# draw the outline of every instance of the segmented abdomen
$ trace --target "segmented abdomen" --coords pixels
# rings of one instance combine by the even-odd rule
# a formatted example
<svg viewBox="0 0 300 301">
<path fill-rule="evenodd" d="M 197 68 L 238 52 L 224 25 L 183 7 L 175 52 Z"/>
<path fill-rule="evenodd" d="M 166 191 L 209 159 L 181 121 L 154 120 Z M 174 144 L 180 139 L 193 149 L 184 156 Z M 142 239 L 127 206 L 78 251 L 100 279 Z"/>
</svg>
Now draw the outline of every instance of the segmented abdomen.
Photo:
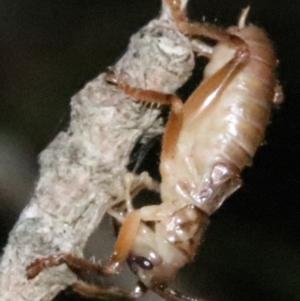
<svg viewBox="0 0 300 301">
<path fill-rule="evenodd" d="M 250 56 L 243 66 L 242 64 L 228 83 L 216 83 L 216 91 L 219 86 L 224 84 L 224 89 L 218 94 L 213 94 L 204 99 L 200 97 L 203 87 L 201 83 L 184 106 L 182 127 L 177 141 L 176 148 L 172 157 L 166 158 L 161 162 L 160 168 L 162 175 L 161 191 L 162 201 L 179 202 L 183 204 L 194 204 L 209 215 L 213 213 L 229 195 L 240 186 L 239 174 L 244 167 L 249 164 L 257 149 L 263 141 L 265 130 L 270 118 L 270 113 L 273 103 L 276 85 L 274 70 L 276 66 L 276 60 L 272 46 L 263 30 L 253 26 L 248 26 L 241 30 L 236 27 L 229 28 L 228 32 L 239 37 L 248 45 Z M 235 56 L 236 48 L 223 42 L 219 42 L 214 48 L 209 62 L 205 69 L 205 77 L 210 78 L 231 59 Z M 199 108 L 194 105 L 199 96 Z M 187 108 L 188 102 L 192 99 L 193 105 Z M 206 100 L 208 109 L 204 109 Z"/>
<path fill-rule="evenodd" d="M 220 129 L 220 134 L 221 156 L 225 161 L 229 162 L 239 170 L 243 169 L 245 165 L 249 164 L 257 149 L 263 141 L 265 129 L 269 121 L 271 107 L 272 107 L 276 82 L 274 71 L 276 64 L 276 60 L 272 46 L 265 33 L 256 27 L 249 26 L 239 31 L 236 27 L 228 29 L 229 32 L 238 36 L 245 41 L 249 48 L 250 54 L 249 60 L 223 92 L 221 96 L 222 100 L 218 109 L 219 116 L 214 117 L 223 120 L 219 123 Z M 222 58 L 218 51 L 217 45 L 213 56 Z M 210 67 L 208 66 L 208 73 Z"/>
</svg>

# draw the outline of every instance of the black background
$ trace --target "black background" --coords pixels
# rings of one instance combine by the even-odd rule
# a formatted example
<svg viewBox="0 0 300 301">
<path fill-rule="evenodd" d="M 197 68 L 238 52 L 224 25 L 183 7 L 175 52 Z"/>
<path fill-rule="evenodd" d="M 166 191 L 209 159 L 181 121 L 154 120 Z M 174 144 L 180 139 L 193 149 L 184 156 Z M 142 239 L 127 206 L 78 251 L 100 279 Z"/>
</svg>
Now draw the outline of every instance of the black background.
<svg viewBox="0 0 300 301">
<path fill-rule="evenodd" d="M 208 21 L 226 26 L 235 24 L 241 9 L 250 3 L 251 7 L 250 18 L 251 22 L 266 29 L 273 41 L 280 63 L 278 74 L 285 91 L 285 101 L 274 115 L 273 121 L 267 132 L 265 145 L 259 149 L 252 166 L 243 173 L 244 185 L 213 217 L 198 256 L 177 278 L 184 291 L 192 295 L 206 297 L 216 301 L 250 301 L 259 300 L 282 301 L 286 300 L 293 301 L 300 300 L 300 224 L 299 220 L 300 206 L 299 196 L 300 182 L 300 120 L 299 100 L 300 92 L 300 1 L 220 0 L 191 0 L 188 13 L 193 20 L 201 20 L 204 15 Z M 55 137 L 57 132 L 65 128 L 68 121 L 70 97 L 87 82 L 105 70 L 106 66 L 113 64 L 123 52 L 131 35 L 159 13 L 161 3 L 157 0 L 43 0 L 1 0 L 0 5 L 0 206 L 0 243 L 4 246 L 10 229 L 17 218 L 19 212 L 29 199 L 38 170 L 36 155 Z M 74 293 L 61 294 L 57 300 L 81 300 Z"/>
</svg>

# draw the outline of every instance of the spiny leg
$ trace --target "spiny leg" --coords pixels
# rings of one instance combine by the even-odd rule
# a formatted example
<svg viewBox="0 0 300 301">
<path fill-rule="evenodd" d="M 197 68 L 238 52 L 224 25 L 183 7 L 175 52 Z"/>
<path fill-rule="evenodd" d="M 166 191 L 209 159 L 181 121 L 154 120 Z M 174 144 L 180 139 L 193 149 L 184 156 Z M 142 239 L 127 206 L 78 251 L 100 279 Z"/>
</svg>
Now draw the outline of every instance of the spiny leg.
<svg viewBox="0 0 300 301">
<path fill-rule="evenodd" d="M 173 153 L 177 144 L 177 140 L 182 126 L 182 111 L 183 103 L 181 99 L 177 96 L 173 94 L 166 94 L 159 92 L 151 90 L 144 90 L 136 88 L 131 87 L 123 83 L 118 83 L 117 87 L 122 90 L 128 95 L 133 98 L 137 100 L 143 100 L 147 102 L 152 103 L 166 105 L 171 105 L 171 110 L 168 121 L 166 125 L 163 141 L 161 160 L 162 159 L 167 156 L 172 156 Z"/>
<path fill-rule="evenodd" d="M 99 274 L 111 274 L 111 270 L 100 264 L 92 261 L 77 257 L 75 255 L 68 253 L 56 253 L 58 254 L 53 254 L 46 256 L 40 257 L 27 266 L 26 271 L 28 279 L 32 279 L 36 277 L 39 273 L 48 268 L 58 266 L 62 264 L 66 264 L 70 269 L 76 273 L 80 271 L 90 271 L 95 272 Z"/>
<path fill-rule="evenodd" d="M 179 97 L 173 94 L 167 94 L 153 90 L 140 89 L 138 88 L 131 87 L 125 83 L 120 80 L 116 84 L 119 89 L 124 91 L 124 93 L 131 97 L 136 101 L 144 101 L 148 103 L 153 103 L 159 105 L 171 105 L 175 102 L 181 101 Z"/>
<path fill-rule="evenodd" d="M 93 272 L 106 275 L 118 273 L 120 269 L 128 257 L 134 243 L 140 224 L 140 215 L 138 210 L 134 210 L 126 216 L 123 222 L 112 254 L 109 263 L 105 265 L 81 258 L 69 253 L 59 253 L 37 258 L 37 259 L 27 266 L 26 270 L 27 278 L 32 279 L 45 269 L 65 264 L 76 274 L 80 277 L 79 272 Z M 139 297 L 148 290 L 142 283 L 138 284 L 132 292 L 127 292 L 117 288 L 103 288 L 80 281 L 73 285 L 74 290 L 81 294 L 92 297 L 99 297 L 107 299 L 124 300 L 135 299 Z M 152 178 L 148 177 L 143 177 L 145 183 L 149 185 L 148 181 Z"/>
<path fill-rule="evenodd" d="M 227 32 L 226 29 L 220 27 L 212 24 L 206 23 L 191 22 L 180 13 L 180 0 L 165 0 L 170 7 L 172 11 L 174 20 L 176 23 L 179 30 L 184 34 L 192 37 L 199 36 L 205 37 L 221 42 L 225 43 L 229 46 L 233 48 L 237 49 L 241 46 L 245 45 L 244 41 L 238 37 Z M 211 48 L 206 46 L 204 42 L 198 41 L 196 43 L 192 43 L 193 45 L 193 50 L 200 55 L 210 58 L 211 54 Z M 249 12 L 250 6 L 243 10 L 238 22 L 239 29 L 245 28 L 246 19 Z"/>
<path fill-rule="evenodd" d="M 27 267 L 27 276 L 29 280 L 37 276 L 42 270 L 65 263 L 69 266 L 70 269 L 77 273 L 80 271 L 84 271 L 85 272 L 90 271 L 102 274 L 107 274 L 107 270 L 103 270 L 103 266 L 99 264 L 83 259 L 76 257 L 71 254 L 57 254 L 37 259 Z M 90 297 L 98 297 L 103 299 L 114 300 L 129 300 L 136 299 L 143 295 L 147 290 L 147 289 L 143 284 L 139 283 L 132 292 L 128 292 L 118 288 L 114 287 L 102 288 L 102 287 L 87 283 L 83 281 L 77 281 L 72 287 L 74 291 L 82 295 Z"/>
<path fill-rule="evenodd" d="M 40 258 L 39 258 L 32 263 L 27 267 L 27 276 L 29 280 L 37 276 L 42 270 L 65 263 L 77 274 L 80 270 L 85 272 L 90 271 L 107 274 L 106 270 L 103 271 L 103 267 L 101 265 L 84 259 L 78 258 L 70 254 L 58 254 Z M 136 299 L 142 296 L 147 290 L 147 289 L 142 283 L 138 283 L 134 290 L 130 292 L 114 287 L 103 288 L 99 286 L 87 283 L 83 281 L 77 281 L 72 287 L 74 291 L 82 295 L 90 297 L 98 297 L 103 299 L 114 300 L 129 300 Z"/>
<path fill-rule="evenodd" d="M 118 272 L 123 264 L 126 260 L 133 245 L 139 228 L 140 220 L 140 215 L 138 209 L 128 214 L 122 225 L 109 263 L 104 265 L 92 261 L 77 257 L 75 255 L 68 253 L 59 253 L 37 258 L 37 259 L 27 266 L 26 271 L 28 279 L 32 279 L 45 269 L 66 263 L 70 269 L 76 273 L 80 271 L 88 271 L 95 272 L 99 274 L 114 274 Z"/>
<path fill-rule="evenodd" d="M 140 222 L 139 211 L 134 210 L 127 215 L 123 223 L 109 263 L 105 265 L 81 258 L 69 253 L 59 253 L 41 257 L 38 258 L 27 266 L 26 271 L 27 278 L 30 279 L 34 278 L 45 269 L 65 264 L 76 274 L 79 276 L 80 272 L 93 272 L 106 275 L 113 274 L 118 272 L 129 255 L 129 253 L 134 243 L 139 227 Z M 89 296 L 105 298 L 106 299 L 126 300 L 131 299 L 135 299 L 142 295 L 147 289 L 141 284 L 136 287 L 133 292 L 126 292 L 117 288 L 103 288 L 80 281 L 74 284 L 73 289 L 79 293 Z"/>
<path fill-rule="evenodd" d="M 171 9 L 173 18 L 178 27 L 181 32 L 187 35 L 194 36 L 204 36 L 209 37 L 215 40 L 219 40 L 220 38 L 224 36 L 224 29 L 222 29 L 216 26 L 211 24 L 194 22 L 190 22 L 183 12 L 181 11 L 180 4 L 181 0 L 165 0 L 165 1 L 170 8 Z"/>
<path fill-rule="evenodd" d="M 199 36 L 206 37 L 219 42 L 222 42 L 233 48 L 237 48 L 242 45 L 244 44 L 243 40 L 238 37 L 227 32 L 225 28 L 218 27 L 212 24 L 205 23 L 189 22 L 182 22 L 178 24 L 178 26 L 179 30 L 184 34 L 192 37 Z"/>
</svg>

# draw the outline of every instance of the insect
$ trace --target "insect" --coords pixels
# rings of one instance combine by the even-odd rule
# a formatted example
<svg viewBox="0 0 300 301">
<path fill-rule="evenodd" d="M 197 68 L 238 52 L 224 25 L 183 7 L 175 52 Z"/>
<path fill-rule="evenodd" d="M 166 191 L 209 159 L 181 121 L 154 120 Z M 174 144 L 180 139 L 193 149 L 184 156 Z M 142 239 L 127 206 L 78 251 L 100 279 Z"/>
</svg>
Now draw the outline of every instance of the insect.
<svg viewBox="0 0 300 301">
<path fill-rule="evenodd" d="M 226 198 L 241 186 L 241 181 L 239 176 L 244 167 L 251 164 L 251 160 L 264 138 L 265 129 L 269 121 L 272 107 L 282 100 L 282 92 L 274 73 L 277 63 L 272 45 L 264 31 L 252 25 L 246 25 L 247 9 L 243 11 L 239 19 L 238 25 L 224 29 L 212 25 L 189 22 L 180 10 L 180 0 L 165 0 L 170 7 L 174 19 L 181 32 L 187 35 L 210 38 L 218 43 L 212 47 L 196 38 L 193 42 L 196 53 L 209 57 L 209 62 L 205 69 L 204 79 L 184 104 L 176 95 L 167 95 L 154 91 L 132 88 L 122 82 L 122 78 L 114 78 L 117 87 L 136 100 L 142 99 L 152 103 L 171 105 L 171 112 L 166 125 L 161 155 L 160 170 L 162 181 L 159 187 L 162 204 L 146 206 L 135 210 L 131 204 L 131 195 L 142 186 L 154 189 L 158 185 L 145 173 L 135 177 L 130 173 L 126 178 L 125 209 L 119 212 L 109 211 L 122 224 L 109 264 L 102 265 L 68 254 L 57 254 L 37 259 L 27 267 L 28 278 L 33 278 L 45 268 L 65 263 L 74 271 L 81 270 L 94 271 L 103 274 L 113 274 L 119 272 L 125 260 L 139 279 L 137 287 L 130 293 L 115 288 L 105 289 L 81 282 L 75 284 L 74 289 L 84 295 L 123 299 L 137 298 L 149 289 L 168 300 L 198 300 L 184 295 L 168 287 L 167 283 L 176 276 L 177 271 L 194 257 L 204 231 L 208 224 L 209 216 L 216 211 Z"/>
</svg>

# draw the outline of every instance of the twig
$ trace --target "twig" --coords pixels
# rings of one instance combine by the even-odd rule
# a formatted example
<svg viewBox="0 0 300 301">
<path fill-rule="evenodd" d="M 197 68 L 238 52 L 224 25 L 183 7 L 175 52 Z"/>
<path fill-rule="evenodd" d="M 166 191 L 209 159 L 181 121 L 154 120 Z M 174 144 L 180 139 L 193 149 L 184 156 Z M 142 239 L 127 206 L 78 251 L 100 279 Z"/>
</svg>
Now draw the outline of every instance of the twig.
<svg viewBox="0 0 300 301">
<path fill-rule="evenodd" d="M 101 75 L 86 85 L 71 101 L 71 122 L 68 131 L 60 133 L 52 143 L 40 154 L 40 175 L 33 197 L 11 232 L 0 265 L 0 301 L 44 301 L 51 300 L 60 291 L 76 281 L 74 274 L 64 265 L 44 271 L 35 280 L 26 280 L 25 267 L 38 256 L 59 252 L 71 252 L 81 255 L 88 238 L 100 222 L 109 205 L 122 193 L 124 176 L 129 155 L 137 138 L 145 132 L 161 132 L 163 128 L 158 109 L 144 107 L 142 104 L 134 102 L 105 80 L 105 73 Z M 151 89 L 167 93 L 173 93 L 187 80 L 194 66 L 193 54 L 188 39 L 178 32 L 170 17 L 168 7 L 163 3 L 162 14 L 159 19 L 154 20 L 131 37 L 128 50 L 114 68 L 115 72 L 122 75 L 130 85 L 146 89 Z"/>
</svg>

